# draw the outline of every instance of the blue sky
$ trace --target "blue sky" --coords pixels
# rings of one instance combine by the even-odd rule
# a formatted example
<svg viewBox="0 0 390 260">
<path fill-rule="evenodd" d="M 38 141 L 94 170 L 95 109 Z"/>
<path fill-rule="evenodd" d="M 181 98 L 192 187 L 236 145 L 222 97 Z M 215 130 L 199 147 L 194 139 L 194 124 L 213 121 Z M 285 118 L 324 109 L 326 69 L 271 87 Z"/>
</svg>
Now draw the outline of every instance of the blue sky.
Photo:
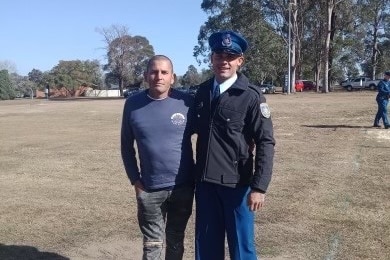
<svg viewBox="0 0 390 260">
<path fill-rule="evenodd" d="M 176 74 L 183 75 L 187 70 L 189 65 L 193 65 L 199 70 L 207 65 L 200 66 L 199 68 L 193 55 L 193 49 L 197 42 L 197 38 L 200 26 L 206 21 L 207 15 L 200 9 L 201 1 L 191 0 L 167 0 L 163 1 L 153 0 L 113 0 L 109 1 L 95 0 L 4 0 L 1 5 L 2 11 L 0 17 L 1 32 L 0 49 L 0 61 L 7 61 L 16 66 L 17 72 L 21 75 L 26 75 L 34 68 L 45 72 L 57 65 L 60 60 L 91 60 L 96 59 L 105 64 L 105 54 L 103 37 L 95 28 L 106 28 L 112 25 L 123 25 L 128 27 L 131 35 L 138 35 L 146 37 L 154 48 L 156 54 L 163 54 L 168 56 L 172 59 Z"/>
</svg>

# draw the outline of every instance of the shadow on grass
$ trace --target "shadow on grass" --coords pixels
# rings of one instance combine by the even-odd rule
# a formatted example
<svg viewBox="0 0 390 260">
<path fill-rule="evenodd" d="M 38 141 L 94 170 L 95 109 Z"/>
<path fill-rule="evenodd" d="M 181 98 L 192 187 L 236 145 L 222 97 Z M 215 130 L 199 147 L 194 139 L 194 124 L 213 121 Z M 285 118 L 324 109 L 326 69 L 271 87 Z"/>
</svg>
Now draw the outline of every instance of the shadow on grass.
<svg viewBox="0 0 390 260">
<path fill-rule="evenodd" d="M 42 252 L 40 251 L 36 248 L 31 246 L 15 245 L 5 245 L 0 243 L 0 259 L 3 260 L 70 260 L 70 258 L 62 256 L 58 254 L 49 252 Z"/>
<path fill-rule="evenodd" d="M 302 125 L 303 127 L 314 128 L 335 128 L 333 129 L 342 128 L 361 129 L 375 129 L 374 127 L 370 126 L 361 126 L 345 125 L 341 124 L 339 125 Z"/>
<path fill-rule="evenodd" d="M 88 101 L 105 100 L 115 100 L 126 99 L 122 96 L 117 96 L 119 97 L 71 97 L 63 98 L 61 97 L 49 98 L 48 101 Z M 43 98 L 42 100 L 44 100 Z"/>
</svg>

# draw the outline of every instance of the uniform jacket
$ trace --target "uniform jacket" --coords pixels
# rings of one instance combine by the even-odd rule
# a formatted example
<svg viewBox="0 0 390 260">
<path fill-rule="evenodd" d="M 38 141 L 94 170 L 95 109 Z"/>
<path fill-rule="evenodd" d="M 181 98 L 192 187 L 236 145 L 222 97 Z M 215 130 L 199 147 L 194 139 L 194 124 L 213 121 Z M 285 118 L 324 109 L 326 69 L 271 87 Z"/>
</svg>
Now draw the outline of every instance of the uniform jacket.
<svg viewBox="0 0 390 260">
<path fill-rule="evenodd" d="M 377 100 L 389 99 L 390 97 L 390 81 L 385 80 L 381 80 L 378 85 L 378 89 Z"/>
<path fill-rule="evenodd" d="M 213 108 L 210 96 L 213 85 L 213 78 L 199 85 L 195 98 L 195 104 L 196 116 L 195 123 L 197 135 L 196 166 L 197 180 L 209 182 L 229 187 L 249 185 L 254 189 L 266 192 L 268 186 L 271 179 L 273 164 L 274 147 L 273 128 L 268 108 L 265 98 L 259 91 L 254 90 L 255 86 L 250 87 L 249 81 L 244 75 L 239 73 L 235 83 L 218 97 L 215 103 L 215 108 Z M 249 146 L 256 143 L 255 158 Z M 262 114 L 260 106 L 264 108 Z"/>
</svg>

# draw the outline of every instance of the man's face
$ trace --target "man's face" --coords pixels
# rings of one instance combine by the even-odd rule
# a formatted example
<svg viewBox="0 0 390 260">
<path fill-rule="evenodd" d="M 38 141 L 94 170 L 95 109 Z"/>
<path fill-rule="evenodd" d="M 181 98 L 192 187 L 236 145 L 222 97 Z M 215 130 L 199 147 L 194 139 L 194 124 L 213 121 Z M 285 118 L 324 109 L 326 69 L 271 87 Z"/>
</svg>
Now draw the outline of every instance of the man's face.
<svg viewBox="0 0 390 260">
<path fill-rule="evenodd" d="M 221 53 L 217 52 L 213 52 L 211 58 L 212 67 L 217 81 L 219 83 L 221 83 L 230 78 L 235 74 L 243 63 L 244 59 L 242 55 L 221 52 Z"/>
<path fill-rule="evenodd" d="M 173 70 L 171 64 L 168 60 L 162 59 L 157 59 L 152 62 L 149 67 L 144 76 L 149 86 L 149 95 L 154 98 L 162 98 L 168 96 L 169 90 L 171 86 L 174 82 L 174 77 Z"/>
</svg>

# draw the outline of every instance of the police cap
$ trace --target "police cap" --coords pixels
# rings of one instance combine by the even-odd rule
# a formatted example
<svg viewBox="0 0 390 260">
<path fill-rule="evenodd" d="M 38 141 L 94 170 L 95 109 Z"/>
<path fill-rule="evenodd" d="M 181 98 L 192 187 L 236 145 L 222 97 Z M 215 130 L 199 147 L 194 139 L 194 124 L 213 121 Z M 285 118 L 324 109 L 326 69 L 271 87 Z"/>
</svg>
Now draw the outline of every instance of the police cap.
<svg viewBox="0 0 390 260">
<path fill-rule="evenodd" d="M 238 33 L 237 33 L 233 31 L 228 30 L 224 31 L 220 31 L 212 34 L 209 38 L 208 42 L 212 52 L 223 52 L 241 55 L 245 52 L 248 47 L 248 44 L 246 40 L 243 36 Z"/>
</svg>

